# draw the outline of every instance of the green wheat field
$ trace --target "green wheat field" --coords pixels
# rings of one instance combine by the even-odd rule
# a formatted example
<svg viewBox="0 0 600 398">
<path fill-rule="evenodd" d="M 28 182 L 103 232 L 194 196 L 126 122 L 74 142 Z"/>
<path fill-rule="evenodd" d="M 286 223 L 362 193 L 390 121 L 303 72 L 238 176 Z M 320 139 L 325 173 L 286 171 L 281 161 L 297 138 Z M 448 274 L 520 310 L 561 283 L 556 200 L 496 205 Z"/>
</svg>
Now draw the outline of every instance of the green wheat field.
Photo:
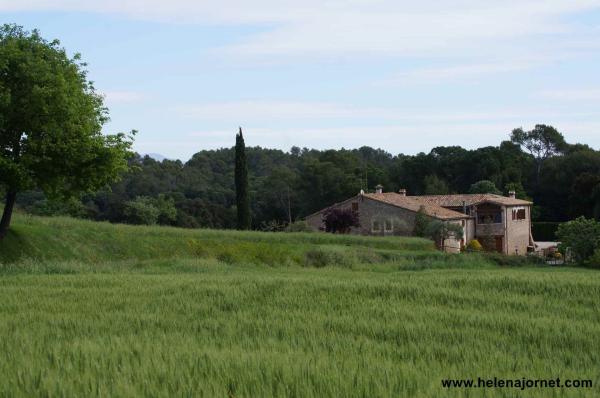
<svg viewBox="0 0 600 398">
<path fill-rule="evenodd" d="M 325 235 L 194 230 L 113 225 L 61 218 L 42 218 L 17 215 L 13 231 L 0 245 L 0 396 L 13 397 L 177 396 L 236 397 L 600 397 L 600 274 L 594 270 L 526 264 L 518 260 L 502 266 L 502 260 L 480 255 L 447 255 L 435 251 L 429 241 L 409 238 L 375 238 Z M 585 389 L 442 389 L 442 378 L 479 378 L 591 379 L 594 387 Z"/>
</svg>

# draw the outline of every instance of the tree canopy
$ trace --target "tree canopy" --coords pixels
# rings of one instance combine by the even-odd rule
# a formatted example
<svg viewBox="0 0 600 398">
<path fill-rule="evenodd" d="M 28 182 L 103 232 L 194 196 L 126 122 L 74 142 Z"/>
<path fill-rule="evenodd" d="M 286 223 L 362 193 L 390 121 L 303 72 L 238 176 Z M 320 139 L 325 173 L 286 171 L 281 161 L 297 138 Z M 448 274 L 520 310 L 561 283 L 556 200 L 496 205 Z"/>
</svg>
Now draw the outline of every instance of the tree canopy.
<svg viewBox="0 0 600 398">
<path fill-rule="evenodd" d="M 241 127 L 240 127 L 239 132 L 236 136 L 235 155 L 235 183 L 236 197 L 237 219 L 237 225 L 238 229 L 243 230 L 250 229 L 251 225 L 250 203 L 248 187 L 248 169 L 245 150 L 245 144 Z"/>
<path fill-rule="evenodd" d="M 36 31 L 29 32 L 16 25 L 5 25 L 0 28 L 0 183 L 6 191 L 6 202 L 0 228 L 0 239 L 7 233 L 17 192 L 34 189 L 41 190 L 49 197 L 69 197 L 87 191 L 95 191 L 115 180 L 126 168 L 132 137 L 123 134 L 103 135 L 101 130 L 108 117 L 108 111 L 103 104 L 103 97 L 96 92 L 93 85 L 87 78 L 86 65 L 78 54 L 70 58 L 58 41 L 47 41 Z"/>
</svg>

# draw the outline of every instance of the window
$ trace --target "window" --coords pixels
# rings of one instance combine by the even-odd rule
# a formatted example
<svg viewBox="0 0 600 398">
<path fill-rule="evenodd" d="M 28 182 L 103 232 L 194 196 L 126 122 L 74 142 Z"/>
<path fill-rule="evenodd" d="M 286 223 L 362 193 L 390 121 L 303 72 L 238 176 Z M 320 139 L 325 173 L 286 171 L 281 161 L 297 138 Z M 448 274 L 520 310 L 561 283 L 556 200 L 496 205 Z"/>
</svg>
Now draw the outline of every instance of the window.
<svg viewBox="0 0 600 398">
<path fill-rule="evenodd" d="M 380 221 L 376 220 L 373 220 L 372 223 L 372 232 L 381 232 L 381 225 Z"/>
<path fill-rule="evenodd" d="M 392 232 L 393 230 L 393 224 L 392 220 L 386 220 L 385 223 L 385 232 Z"/>
<path fill-rule="evenodd" d="M 352 210 L 353 212 L 357 212 L 358 210 L 358 202 L 353 202 L 352 205 Z"/>
<path fill-rule="evenodd" d="M 525 208 L 513 208 L 512 211 L 512 220 L 525 220 L 526 218 L 526 212 Z"/>
</svg>

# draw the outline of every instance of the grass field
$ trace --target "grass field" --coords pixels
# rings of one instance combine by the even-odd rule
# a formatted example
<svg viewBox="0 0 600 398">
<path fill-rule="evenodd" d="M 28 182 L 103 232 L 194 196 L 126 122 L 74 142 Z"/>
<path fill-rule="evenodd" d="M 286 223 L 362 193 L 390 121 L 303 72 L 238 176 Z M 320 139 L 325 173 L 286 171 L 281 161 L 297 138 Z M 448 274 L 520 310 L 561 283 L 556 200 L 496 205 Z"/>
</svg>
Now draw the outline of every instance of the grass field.
<svg viewBox="0 0 600 398">
<path fill-rule="evenodd" d="M 167 228 L 116 226 L 64 219 L 31 218 L 18 215 L 12 235 L 0 245 L 0 396 L 58 396 L 389 397 L 481 397 L 600 396 L 600 277 L 597 271 L 573 268 L 527 267 L 500 267 L 483 256 L 442 255 L 420 239 L 344 237 L 316 234 L 273 234 L 212 231 L 185 231 Z M 442 389 L 442 378 L 592 379 L 593 388 L 525 389 Z"/>
</svg>

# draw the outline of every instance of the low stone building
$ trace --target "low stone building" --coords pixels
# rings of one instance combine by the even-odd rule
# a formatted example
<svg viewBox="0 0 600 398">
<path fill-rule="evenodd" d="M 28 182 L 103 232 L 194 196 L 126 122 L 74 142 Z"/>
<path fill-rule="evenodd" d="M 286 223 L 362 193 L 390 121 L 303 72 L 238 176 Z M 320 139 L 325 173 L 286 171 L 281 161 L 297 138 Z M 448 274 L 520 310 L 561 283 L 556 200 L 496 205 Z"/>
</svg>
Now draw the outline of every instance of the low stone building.
<svg viewBox="0 0 600 398">
<path fill-rule="evenodd" d="M 330 208 L 349 208 L 358 213 L 360 226 L 352 228 L 350 232 L 355 234 L 384 236 L 393 235 L 409 236 L 413 234 L 416 214 L 421 209 L 428 217 L 446 222 L 460 224 L 463 228 L 463 236 L 450 239 L 444 242 L 445 251 L 458 252 L 471 240 L 476 239 L 487 249 L 506 254 L 525 254 L 534 247 L 531 231 L 531 202 L 516 199 L 514 192 L 510 192 L 508 197 L 490 194 L 431 195 L 421 196 L 407 196 L 405 189 L 397 192 L 383 192 L 383 187 L 378 186 L 375 193 L 362 193 L 306 217 L 306 221 L 314 230 L 324 231 L 323 213 Z"/>
</svg>

